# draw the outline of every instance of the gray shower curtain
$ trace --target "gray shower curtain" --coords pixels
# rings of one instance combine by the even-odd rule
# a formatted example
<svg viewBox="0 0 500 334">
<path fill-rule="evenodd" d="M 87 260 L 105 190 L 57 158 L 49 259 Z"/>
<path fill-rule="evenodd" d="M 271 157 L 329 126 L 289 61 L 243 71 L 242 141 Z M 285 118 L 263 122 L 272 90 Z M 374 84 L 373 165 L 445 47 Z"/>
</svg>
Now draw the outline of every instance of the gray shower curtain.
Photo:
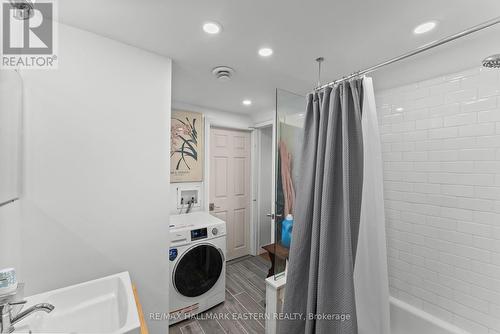
<svg viewBox="0 0 500 334">
<path fill-rule="evenodd" d="M 353 278 L 360 220 L 363 180 L 363 150 L 362 119 L 363 83 L 362 79 L 356 79 L 322 91 L 313 93 L 308 96 L 300 180 L 296 199 L 295 220 L 287 276 L 283 314 L 285 319 L 279 323 L 279 334 L 289 334 L 317 333 L 322 334 L 358 334 Z"/>
</svg>

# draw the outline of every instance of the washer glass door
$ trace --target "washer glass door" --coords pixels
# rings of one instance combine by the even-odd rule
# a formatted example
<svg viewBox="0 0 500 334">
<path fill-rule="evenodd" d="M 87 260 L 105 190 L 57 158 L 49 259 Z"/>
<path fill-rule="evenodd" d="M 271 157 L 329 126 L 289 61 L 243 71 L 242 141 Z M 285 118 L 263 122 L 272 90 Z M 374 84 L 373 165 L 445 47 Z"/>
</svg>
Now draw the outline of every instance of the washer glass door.
<svg viewBox="0 0 500 334">
<path fill-rule="evenodd" d="M 184 254 L 178 262 L 174 270 L 173 279 L 176 290 L 181 294 L 188 297 L 196 297 L 201 295 L 210 290 L 217 282 L 221 274 L 224 260 L 220 251 L 212 245 L 202 244 L 192 248 Z"/>
</svg>

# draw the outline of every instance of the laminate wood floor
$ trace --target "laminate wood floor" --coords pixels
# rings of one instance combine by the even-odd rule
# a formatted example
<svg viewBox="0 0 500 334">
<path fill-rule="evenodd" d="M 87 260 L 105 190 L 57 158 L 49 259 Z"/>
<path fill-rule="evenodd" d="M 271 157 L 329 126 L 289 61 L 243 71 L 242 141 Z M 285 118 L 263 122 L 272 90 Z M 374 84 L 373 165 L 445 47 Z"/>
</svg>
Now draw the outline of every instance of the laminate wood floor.
<svg viewBox="0 0 500 334">
<path fill-rule="evenodd" d="M 250 256 L 227 262 L 226 267 L 226 298 L 225 302 L 203 313 L 232 314 L 239 315 L 253 313 L 261 315 L 263 317 L 254 317 L 247 319 L 238 318 L 229 320 L 223 319 L 207 319 L 203 318 L 186 320 L 170 327 L 169 334 L 224 334 L 259 334 L 264 333 L 265 320 L 263 318 L 265 311 L 265 280 L 270 266 L 270 262 L 260 256 Z"/>
</svg>

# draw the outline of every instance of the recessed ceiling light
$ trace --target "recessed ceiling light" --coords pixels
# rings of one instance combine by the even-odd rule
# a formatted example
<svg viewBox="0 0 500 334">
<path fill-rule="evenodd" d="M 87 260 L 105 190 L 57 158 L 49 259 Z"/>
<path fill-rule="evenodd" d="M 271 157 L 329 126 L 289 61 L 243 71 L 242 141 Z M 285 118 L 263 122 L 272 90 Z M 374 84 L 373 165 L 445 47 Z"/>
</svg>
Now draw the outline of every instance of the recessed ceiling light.
<svg viewBox="0 0 500 334">
<path fill-rule="evenodd" d="M 206 33 L 211 34 L 217 34 L 221 32 L 222 28 L 220 24 L 212 21 L 213 22 L 207 22 L 203 25 L 203 29 Z"/>
<path fill-rule="evenodd" d="M 246 99 L 242 101 L 242 104 L 246 106 L 250 106 L 252 103 L 252 101 L 248 99 Z"/>
<path fill-rule="evenodd" d="M 437 21 L 429 21 L 424 23 L 423 23 L 414 28 L 413 32 L 415 33 L 413 34 L 423 34 L 429 32 L 433 30 L 437 27 Z"/>
<path fill-rule="evenodd" d="M 272 55 L 273 54 L 273 50 L 270 48 L 264 47 L 266 48 L 262 48 L 258 50 L 258 54 L 263 57 L 268 57 Z"/>
<path fill-rule="evenodd" d="M 400 107 L 396 108 L 396 112 L 397 110 L 399 112 L 404 110 L 404 108 Z"/>
</svg>

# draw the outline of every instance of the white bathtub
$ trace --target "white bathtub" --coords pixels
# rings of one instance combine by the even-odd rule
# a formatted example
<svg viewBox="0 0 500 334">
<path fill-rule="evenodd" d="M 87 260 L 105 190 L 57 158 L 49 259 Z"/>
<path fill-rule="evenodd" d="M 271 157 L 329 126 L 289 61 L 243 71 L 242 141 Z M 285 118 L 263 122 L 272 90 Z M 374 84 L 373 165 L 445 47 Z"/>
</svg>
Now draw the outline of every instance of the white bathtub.
<svg viewBox="0 0 500 334">
<path fill-rule="evenodd" d="M 395 298 L 391 297 L 390 300 L 391 324 L 391 334 L 471 334 L 421 310 L 399 300 Z"/>
</svg>

